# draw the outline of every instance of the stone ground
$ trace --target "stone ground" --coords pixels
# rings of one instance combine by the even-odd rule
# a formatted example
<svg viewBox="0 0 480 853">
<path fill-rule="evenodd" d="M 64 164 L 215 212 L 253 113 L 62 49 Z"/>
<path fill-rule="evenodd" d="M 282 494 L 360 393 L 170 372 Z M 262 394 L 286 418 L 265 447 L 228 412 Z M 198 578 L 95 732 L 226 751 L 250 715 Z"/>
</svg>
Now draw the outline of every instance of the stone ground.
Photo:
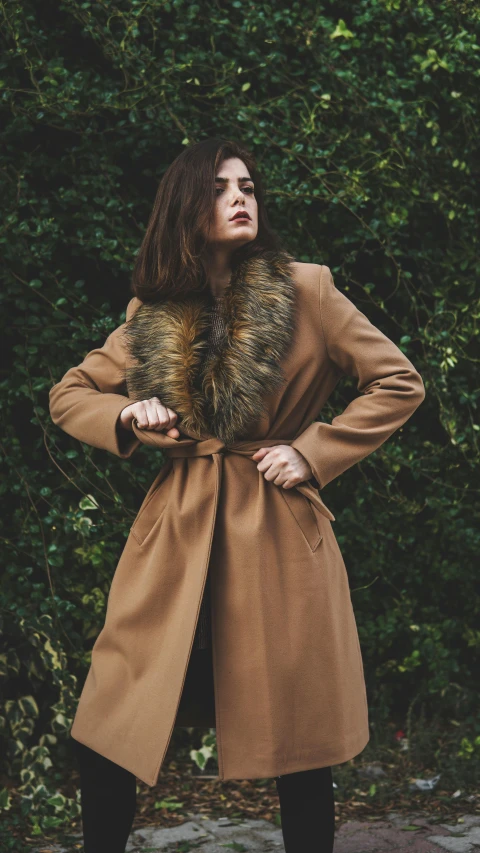
<svg viewBox="0 0 480 853">
<path fill-rule="evenodd" d="M 454 825 L 431 823 L 428 817 L 418 813 L 403 815 L 391 812 L 386 819 L 375 821 L 347 821 L 337 830 L 334 853 L 444 853 L 477 853 L 480 849 L 480 816 L 466 815 Z M 191 849 L 200 850 L 204 853 L 224 853 L 228 850 L 243 851 L 247 853 L 270 853 L 274 851 L 284 852 L 281 830 L 265 820 L 253 820 L 233 821 L 227 818 L 209 819 L 197 813 L 189 820 L 178 826 L 169 828 L 146 827 L 132 832 L 126 849 L 127 853 L 173 853 L 178 850 L 178 845 L 183 843 L 183 850 Z M 33 853 L 78 853 L 78 847 L 69 849 L 45 844 L 34 849 Z"/>
</svg>

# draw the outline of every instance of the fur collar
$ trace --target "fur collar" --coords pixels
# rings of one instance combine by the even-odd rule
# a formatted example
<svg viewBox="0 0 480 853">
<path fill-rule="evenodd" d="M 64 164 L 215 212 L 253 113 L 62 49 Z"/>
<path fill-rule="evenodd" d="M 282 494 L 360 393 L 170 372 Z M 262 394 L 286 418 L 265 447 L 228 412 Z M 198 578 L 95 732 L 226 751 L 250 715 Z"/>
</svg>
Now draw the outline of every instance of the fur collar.
<svg viewBox="0 0 480 853">
<path fill-rule="evenodd" d="M 135 400 L 146 399 L 156 396 L 179 415 L 177 427 L 194 438 L 216 437 L 228 444 L 249 437 L 249 430 L 264 412 L 264 397 L 278 389 L 285 382 L 281 363 L 289 348 L 294 330 L 295 284 L 290 267 L 293 257 L 286 252 L 277 252 L 268 257 L 254 258 L 244 261 L 237 267 L 225 292 L 226 332 L 216 352 L 207 359 L 211 299 L 207 294 L 197 294 L 181 301 L 143 303 L 125 325 L 124 333 L 128 354 L 136 363 L 126 369 L 127 394 Z"/>
</svg>

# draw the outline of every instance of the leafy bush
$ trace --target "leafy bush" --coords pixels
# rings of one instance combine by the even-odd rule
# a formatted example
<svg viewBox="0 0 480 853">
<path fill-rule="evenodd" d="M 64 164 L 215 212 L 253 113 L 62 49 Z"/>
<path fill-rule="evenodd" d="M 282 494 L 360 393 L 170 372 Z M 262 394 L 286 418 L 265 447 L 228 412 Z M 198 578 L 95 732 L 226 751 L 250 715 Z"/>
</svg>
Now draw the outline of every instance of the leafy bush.
<svg viewBox="0 0 480 853">
<path fill-rule="evenodd" d="M 4 769 L 38 832 L 78 812 L 78 803 L 57 800 L 54 771 L 66 761 L 66 739 L 95 638 L 102 625 L 110 582 L 132 519 L 160 459 L 143 447 L 127 462 L 80 444 L 53 426 L 48 413 L 48 388 L 123 321 L 133 260 L 143 235 L 159 179 L 184 144 L 214 135 L 238 138 L 255 151 L 266 178 L 271 219 L 298 260 L 329 264 L 339 287 L 402 348 L 423 375 L 428 397 L 418 412 L 384 447 L 326 487 L 325 498 L 336 514 L 335 531 L 348 568 L 364 658 L 373 726 L 393 716 L 403 719 L 413 701 L 462 720 L 474 708 L 473 661 L 480 644 L 473 567 L 480 547 L 477 477 L 479 456 L 478 363 L 478 177 L 475 168 L 479 81 L 479 14 L 473 2 L 444 0 L 361 0 L 354 4 L 323 1 L 215 4 L 182 0 L 100 0 L 2 3 L 4 47 L 1 60 L 3 253 L 2 340 L 5 347 L 1 379 L 4 518 L 1 639 L 2 690 L 0 728 Z M 338 386 L 323 417 L 329 419 L 357 393 L 352 379 Z M 479 740 L 474 730 L 462 747 L 467 757 Z M 12 799 L 4 788 L 0 805 L 8 809 Z"/>
</svg>

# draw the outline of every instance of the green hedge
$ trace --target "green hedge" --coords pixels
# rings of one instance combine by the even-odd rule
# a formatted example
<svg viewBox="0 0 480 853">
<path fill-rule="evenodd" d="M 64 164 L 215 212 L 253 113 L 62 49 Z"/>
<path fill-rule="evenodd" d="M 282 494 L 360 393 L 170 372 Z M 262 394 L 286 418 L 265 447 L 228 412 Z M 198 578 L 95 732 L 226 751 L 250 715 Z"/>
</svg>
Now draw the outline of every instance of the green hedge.
<svg viewBox="0 0 480 853">
<path fill-rule="evenodd" d="M 478 179 L 474 158 L 478 148 L 479 14 L 472 2 L 410 0 L 235 2 L 224 4 L 127 0 L 96 2 L 11 0 L 2 4 L 1 109 L 4 129 L 1 159 L 3 288 L 1 293 L 2 371 L 3 528 L 0 755 L 32 823 L 45 828 L 78 813 L 78 803 L 55 798 L 55 772 L 67 759 L 67 734 L 88 665 L 91 647 L 102 625 L 109 585 L 131 522 L 161 457 L 143 447 L 127 462 L 80 444 L 53 426 L 48 413 L 48 388 L 125 318 L 130 273 L 161 175 L 185 144 L 218 134 L 239 139 L 254 151 L 265 176 L 271 220 L 298 260 L 329 264 L 339 287 L 405 352 L 422 374 L 428 395 L 418 412 L 381 449 L 325 488 L 325 499 L 336 514 L 335 532 L 347 564 L 365 664 L 371 719 L 377 731 L 386 720 L 402 722 L 414 703 L 458 721 L 470 719 L 474 709 L 473 666 L 480 642 L 473 572 L 480 546 L 478 473 L 480 422 L 478 414 Z M 322 416 L 328 420 L 357 394 L 353 379 L 339 385 Z M 12 802 L 3 790 L 0 806 Z"/>
</svg>

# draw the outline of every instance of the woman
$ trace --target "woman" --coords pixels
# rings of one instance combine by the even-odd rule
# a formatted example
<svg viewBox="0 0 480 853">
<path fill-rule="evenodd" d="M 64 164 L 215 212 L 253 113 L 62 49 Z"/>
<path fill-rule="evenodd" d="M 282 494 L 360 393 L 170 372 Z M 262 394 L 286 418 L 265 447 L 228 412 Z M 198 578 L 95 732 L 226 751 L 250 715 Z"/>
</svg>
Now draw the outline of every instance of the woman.
<svg viewBox="0 0 480 853">
<path fill-rule="evenodd" d="M 50 413 L 55 424 L 86 443 L 128 459 L 142 443 L 164 450 L 166 458 L 139 510 L 112 580 L 105 623 L 92 651 L 92 660 L 71 731 L 80 760 L 85 853 L 123 852 L 135 811 L 135 777 L 155 786 L 175 724 L 216 726 L 220 779 L 276 777 L 286 851 L 332 851 L 334 818 L 331 767 L 359 754 L 370 738 L 363 666 L 345 566 L 331 524 L 335 517 L 320 498 L 319 489 L 376 449 L 410 417 L 425 397 L 422 379 L 406 355 L 337 289 L 327 265 L 298 263 L 283 249 L 267 223 L 259 172 L 250 153 L 232 141 L 210 139 L 187 148 L 164 174 L 134 271 L 126 321 L 50 390 Z M 340 378 L 355 375 L 360 393 L 331 424 L 314 421 Z M 211 617 L 211 635 L 198 615 Z"/>
</svg>

